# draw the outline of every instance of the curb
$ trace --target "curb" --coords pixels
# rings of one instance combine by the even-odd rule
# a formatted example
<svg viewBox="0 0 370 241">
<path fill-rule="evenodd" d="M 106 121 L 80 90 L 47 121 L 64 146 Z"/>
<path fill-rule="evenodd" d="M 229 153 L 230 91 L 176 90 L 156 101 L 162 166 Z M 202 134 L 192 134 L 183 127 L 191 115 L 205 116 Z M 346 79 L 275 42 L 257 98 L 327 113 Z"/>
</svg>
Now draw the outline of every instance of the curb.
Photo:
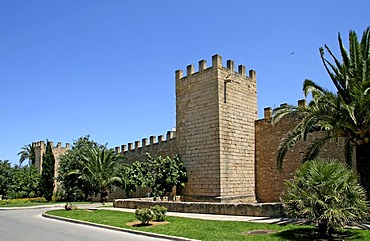
<svg viewBox="0 0 370 241">
<path fill-rule="evenodd" d="M 168 239 L 168 240 L 181 241 L 201 241 L 199 240 L 191 239 L 180 237 L 166 235 L 162 234 L 152 233 L 136 230 L 134 230 L 123 228 L 115 227 L 102 224 L 98 224 L 85 221 L 83 221 L 67 218 L 52 215 L 44 213 L 41 215 L 46 218 L 69 222 L 79 224 L 87 225 L 95 227 L 103 228 L 111 230 L 125 232 L 133 234 L 141 235 L 150 237 Z"/>
</svg>

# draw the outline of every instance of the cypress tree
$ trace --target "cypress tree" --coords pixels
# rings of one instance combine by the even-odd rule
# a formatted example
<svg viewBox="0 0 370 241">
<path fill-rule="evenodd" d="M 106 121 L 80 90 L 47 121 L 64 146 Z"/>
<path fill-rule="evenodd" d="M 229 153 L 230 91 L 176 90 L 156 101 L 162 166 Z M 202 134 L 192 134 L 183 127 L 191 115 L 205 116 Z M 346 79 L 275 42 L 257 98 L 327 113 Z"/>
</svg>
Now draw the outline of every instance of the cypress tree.
<svg viewBox="0 0 370 241">
<path fill-rule="evenodd" d="M 47 201 L 51 201 L 52 199 L 54 187 L 54 172 L 55 160 L 54 155 L 52 151 L 52 146 L 51 144 L 47 139 L 47 143 L 45 152 L 42 159 L 42 168 L 41 179 L 40 186 L 41 184 L 40 190 L 41 188 L 42 195 Z"/>
</svg>

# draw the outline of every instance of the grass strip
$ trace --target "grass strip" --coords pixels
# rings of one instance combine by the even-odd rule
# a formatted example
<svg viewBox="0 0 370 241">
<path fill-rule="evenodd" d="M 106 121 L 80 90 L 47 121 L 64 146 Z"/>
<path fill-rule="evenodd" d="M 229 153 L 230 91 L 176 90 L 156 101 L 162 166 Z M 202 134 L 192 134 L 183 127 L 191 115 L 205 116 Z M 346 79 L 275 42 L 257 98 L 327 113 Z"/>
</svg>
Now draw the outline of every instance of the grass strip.
<svg viewBox="0 0 370 241">
<path fill-rule="evenodd" d="M 47 214 L 105 225 L 162 234 L 206 241 L 213 241 L 217 240 L 230 241 L 248 240 L 255 241 L 271 241 L 295 240 L 306 241 L 319 240 L 326 241 L 319 237 L 316 229 L 310 226 L 267 224 L 246 222 L 234 221 L 226 221 L 204 220 L 187 218 L 173 217 L 168 216 L 166 219 L 169 223 L 164 225 L 133 227 L 126 225 L 126 223 L 137 221 L 134 214 L 125 212 L 106 210 L 77 210 L 73 211 L 57 210 L 47 211 Z M 340 233 L 333 236 L 330 240 L 370 240 L 370 232 L 362 230 L 349 230 L 345 229 Z M 274 233 L 264 234 L 267 230 Z M 247 234 L 252 231 L 253 234 Z"/>
</svg>

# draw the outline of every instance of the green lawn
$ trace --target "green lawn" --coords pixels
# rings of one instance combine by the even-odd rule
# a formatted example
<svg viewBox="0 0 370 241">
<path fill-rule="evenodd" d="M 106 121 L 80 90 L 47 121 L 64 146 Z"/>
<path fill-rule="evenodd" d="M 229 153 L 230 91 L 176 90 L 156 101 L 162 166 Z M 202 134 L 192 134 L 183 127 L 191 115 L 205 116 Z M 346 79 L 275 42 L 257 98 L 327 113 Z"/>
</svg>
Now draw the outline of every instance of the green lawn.
<svg viewBox="0 0 370 241">
<path fill-rule="evenodd" d="M 309 226 L 266 224 L 230 221 L 215 221 L 194 219 L 174 217 L 167 217 L 166 220 L 169 224 L 155 226 L 137 227 L 131 227 L 126 225 L 126 223 L 136 221 L 134 213 L 128 213 L 116 211 L 104 210 L 77 210 L 73 211 L 57 210 L 47 211 L 48 214 L 86 221 L 118 227 L 139 230 L 143 231 L 183 237 L 207 241 L 213 241 L 217 240 L 230 241 L 247 240 L 256 241 L 261 240 L 265 241 L 290 240 L 310 241 L 315 240 L 327 240 L 325 239 L 318 239 L 315 229 Z M 370 240 L 370 231 L 356 230 L 345 230 L 340 234 L 329 240 Z M 272 234 L 245 234 L 246 232 L 255 230 L 270 230 L 276 232 Z"/>
</svg>

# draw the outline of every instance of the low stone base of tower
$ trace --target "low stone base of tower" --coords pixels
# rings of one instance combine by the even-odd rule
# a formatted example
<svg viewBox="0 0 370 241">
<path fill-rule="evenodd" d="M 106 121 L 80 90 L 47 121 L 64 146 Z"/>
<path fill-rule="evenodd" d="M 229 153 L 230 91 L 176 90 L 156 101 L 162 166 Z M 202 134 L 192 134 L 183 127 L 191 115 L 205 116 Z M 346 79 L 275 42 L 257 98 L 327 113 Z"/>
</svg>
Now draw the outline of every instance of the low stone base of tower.
<svg viewBox="0 0 370 241">
<path fill-rule="evenodd" d="M 115 199 L 112 205 L 116 208 L 131 208 L 129 209 L 147 208 L 153 206 L 158 205 L 166 207 L 168 211 L 173 212 L 207 214 L 232 215 L 246 216 L 269 217 L 283 217 L 283 208 L 281 203 L 223 203 L 195 202 L 182 202 L 154 201 L 146 199 Z"/>
<path fill-rule="evenodd" d="M 222 203 L 252 203 L 256 202 L 256 198 L 254 194 L 245 194 L 247 195 L 227 196 L 220 196 L 216 197 L 208 196 L 181 196 L 181 201 L 186 202 L 203 202 Z"/>
</svg>

